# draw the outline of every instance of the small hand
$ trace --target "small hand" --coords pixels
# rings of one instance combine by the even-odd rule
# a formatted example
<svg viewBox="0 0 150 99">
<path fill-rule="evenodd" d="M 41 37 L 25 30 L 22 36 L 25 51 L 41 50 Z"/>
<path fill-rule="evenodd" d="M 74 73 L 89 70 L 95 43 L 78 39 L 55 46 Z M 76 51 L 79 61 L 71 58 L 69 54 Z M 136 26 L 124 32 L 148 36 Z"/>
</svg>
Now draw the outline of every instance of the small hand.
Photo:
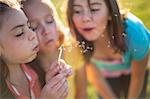
<svg viewBox="0 0 150 99">
<path fill-rule="evenodd" d="M 61 74 L 58 74 L 46 82 L 46 83 L 41 92 L 41 94 L 40 99 L 65 99 L 65 98 L 68 94 L 68 86 L 66 78 L 63 73 L 59 73 Z"/>
</svg>

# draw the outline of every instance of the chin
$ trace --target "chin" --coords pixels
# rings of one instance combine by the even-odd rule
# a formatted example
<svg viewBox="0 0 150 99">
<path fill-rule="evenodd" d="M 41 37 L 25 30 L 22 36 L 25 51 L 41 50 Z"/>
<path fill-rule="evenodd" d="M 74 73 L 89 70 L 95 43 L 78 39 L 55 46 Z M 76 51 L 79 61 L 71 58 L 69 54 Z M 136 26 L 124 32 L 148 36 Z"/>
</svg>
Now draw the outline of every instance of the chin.
<svg viewBox="0 0 150 99">
<path fill-rule="evenodd" d="M 26 60 L 26 63 L 32 62 L 37 56 L 37 54 L 35 54 L 33 55 Z"/>
<path fill-rule="evenodd" d="M 88 41 L 94 41 L 98 39 L 97 37 L 86 37 L 85 39 Z"/>
</svg>

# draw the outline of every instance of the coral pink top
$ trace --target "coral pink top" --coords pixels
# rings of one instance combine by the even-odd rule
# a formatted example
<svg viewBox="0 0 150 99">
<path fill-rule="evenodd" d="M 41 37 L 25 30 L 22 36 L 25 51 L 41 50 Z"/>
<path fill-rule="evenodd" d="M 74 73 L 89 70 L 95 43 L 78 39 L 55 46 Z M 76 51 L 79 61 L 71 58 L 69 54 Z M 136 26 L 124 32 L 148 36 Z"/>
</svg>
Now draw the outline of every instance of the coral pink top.
<svg viewBox="0 0 150 99">
<path fill-rule="evenodd" d="M 30 95 L 30 99 L 38 99 L 40 95 L 41 90 L 40 85 L 37 74 L 28 66 L 24 65 L 26 64 L 21 64 L 20 66 L 25 74 L 25 75 L 27 78 L 29 83 Z M 16 98 L 17 99 L 29 99 L 29 97 L 28 97 L 20 90 L 19 90 L 12 84 L 8 81 L 6 80 L 7 85 L 8 87 L 12 93 Z"/>
</svg>

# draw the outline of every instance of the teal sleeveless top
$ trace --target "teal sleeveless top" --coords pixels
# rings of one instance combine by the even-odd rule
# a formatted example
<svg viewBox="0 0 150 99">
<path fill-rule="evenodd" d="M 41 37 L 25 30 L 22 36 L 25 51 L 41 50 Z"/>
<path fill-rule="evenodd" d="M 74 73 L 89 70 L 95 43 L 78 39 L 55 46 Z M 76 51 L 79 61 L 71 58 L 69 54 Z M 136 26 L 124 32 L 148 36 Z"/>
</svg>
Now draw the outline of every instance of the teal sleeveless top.
<svg viewBox="0 0 150 99">
<path fill-rule="evenodd" d="M 127 49 L 125 53 L 124 52 L 122 59 L 123 57 L 123 62 L 119 64 L 109 64 L 102 61 L 97 60 L 92 58 L 91 61 L 91 63 L 95 65 L 97 67 L 103 70 L 113 71 L 129 69 L 131 65 L 131 61 L 133 60 L 137 60 L 137 61 L 141 60 L 147 55 L 149 50 L 150 36 L 150 32 L 144 25 L 141 20 L 140 20 L 135 16 L 130 13 L 129 13 L 127 18 L 124 20 L 123 24 L 125 28 L 124 33 L 126 34 L 125 39 L 125 44 L 127 45 Z"/>
</svg>

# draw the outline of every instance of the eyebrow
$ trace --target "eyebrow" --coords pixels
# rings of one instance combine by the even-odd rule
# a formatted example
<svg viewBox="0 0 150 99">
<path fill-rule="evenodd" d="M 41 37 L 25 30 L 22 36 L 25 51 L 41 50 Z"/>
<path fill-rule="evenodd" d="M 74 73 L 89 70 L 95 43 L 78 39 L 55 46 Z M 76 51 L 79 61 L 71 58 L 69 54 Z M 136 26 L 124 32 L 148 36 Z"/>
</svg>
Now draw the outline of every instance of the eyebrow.
<svg viewBox="0 0 150 99">
<path fill-rule="evenodd" d="M 73 4 L 73 6 L 79 7 L 83 7 L 82 6 L 77 4 Z"/>
<path fill-rule="evenodd" d="M 102 3 L 98 2 L 92 2 L 94 3 L 90 3 L 90 5 L 102 5 Z"/>
<path fill-rule="evenodd" d="M 25 25 L 23 24 L 19 25 L 18 25 L 12 28 L 11 31 L 17 28 L 22 27 Z"/>
</svg>

